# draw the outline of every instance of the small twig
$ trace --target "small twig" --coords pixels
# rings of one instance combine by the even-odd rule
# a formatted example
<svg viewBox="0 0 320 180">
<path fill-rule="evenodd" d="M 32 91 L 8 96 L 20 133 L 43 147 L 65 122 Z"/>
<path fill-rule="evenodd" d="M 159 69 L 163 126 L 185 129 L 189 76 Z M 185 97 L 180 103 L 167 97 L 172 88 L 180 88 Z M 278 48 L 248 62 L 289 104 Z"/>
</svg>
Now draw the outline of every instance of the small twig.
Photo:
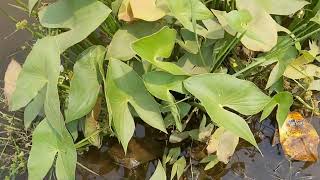
<svg viewBox="0 0 320 180">
<path fill-rule="evenodd" d="M 87 167 L 80 163 L 78 161 L 77 164 L 78 165 L 89 172 L 97 176 L 101 176 L 100 175 Z"/>
</svg>

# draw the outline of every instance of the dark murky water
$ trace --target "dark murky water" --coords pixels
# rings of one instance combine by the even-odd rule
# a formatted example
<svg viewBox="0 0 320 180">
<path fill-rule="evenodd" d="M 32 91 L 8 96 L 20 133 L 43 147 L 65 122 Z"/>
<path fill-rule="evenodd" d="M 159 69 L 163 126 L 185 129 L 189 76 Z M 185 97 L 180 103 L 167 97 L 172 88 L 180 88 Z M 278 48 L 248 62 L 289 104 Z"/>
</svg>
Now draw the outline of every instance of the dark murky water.
<svg viewBox="0 0 320 180">
<path fill-rule="evenodd" d="M 208 171 L 204 172 L 204 166 L 200 165 L 193 165 L 192 170 L 198 174 L 199 179 L 225 179 L 229 180 L 238 179 L 255 179 L 259 180 L 282 179 L 320 179 L 320 165 L 319 161 L 313 164 L 301 162 L 290 162 L 285 158 L 280 145 L 272 147 L 271 143 L 274 131 L 274 127 L 270 120 L 265 120 L 262 125 L 256 124 L 254 128 L 263 156 L 253 147 L 243 142 L 239 145 L 235 154 L 227 165 L 220 163 L 214 168 Z M 92 179 L 106 179 L 110 180 L 131 179 L 148 179 L 153 173 L 158 158 L 161 159 L 165 146 L 162 141 L 157 140 L 154 135 L 154 131 L 147 129 L 138 124 L 134 140 L 135 144 L 132 148 L 131 153 L 128 158 L 138 158 L 142 161 L 146 159 L 154 159 L 135 168 L 130 170 L 118 164 L 110 155 L 110 150 L 113 150 L 112 153 L 121 154 L 122 152 L 114 139 L 105 143 L 99 151 L 93 147 L 89 151 L 79 156 L 79 162 L 100 175 L 98 176 L 91 173 L 78 166 L 77 169 L 77 179 L 81 180 Z M 10 59 L 14 58 L 21 62 L 25 59 L 26 53 L 21 50 L 21 46 L 25 45 L 25 42 L 31 40 L 30 33 L 25 31 L 20 31 L 5 39 L 7 36 L 15 30 L 15 24 L 6 17 L 0 14 L 0 76 L 3 80 L 4 71 Z M 5 10 L 11 15 L 19 19 L 25 19 L 26 15 L 7 5 L 14 0 L 0 0 L 0 7 Z M 314 118 L 312 122 L 319 134 L 320 128 L 320 119 Z M 185 174 L 189 174 L 190 168 L 186 170 Z M 191 179 L 191 177 L 183 177 L 186 179 Z M 148 146 L 147 148 L 142 145 Z"/>
</svg>

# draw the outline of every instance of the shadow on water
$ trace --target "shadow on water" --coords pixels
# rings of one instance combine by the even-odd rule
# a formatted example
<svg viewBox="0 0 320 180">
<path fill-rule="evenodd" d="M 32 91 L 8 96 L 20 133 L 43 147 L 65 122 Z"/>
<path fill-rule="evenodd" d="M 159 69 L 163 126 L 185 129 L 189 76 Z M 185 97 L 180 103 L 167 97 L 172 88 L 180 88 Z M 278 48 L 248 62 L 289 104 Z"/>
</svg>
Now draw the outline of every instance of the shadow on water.
<svg viewBox="0 0 320 180">
<path fill-rule="evenodd" d="M 192 164 L 193 179 L 255 179 L 259 180 L 282 179 L 320 179 L 320 166 L 319 161 L 315 163 L 293 162 L 289 162 L 284 155 L 280 145 L 272 146 L 272 140 L 275 129 L 273 122 L 270 120 L 266 120 L 261 124 L 255 123 L 252 128 L 256 135 L 259 146 L 263 154 L 263 156 L 253 147 L 245 142 L 241 141 L 241 145 L 239 145 L 236 152 L 227 165 L 220 163 L 214 168 L 208 171 L 204 171 L 204 166 L 196 163 Z M 116 139 L 112 138 L 107 140 L 99 151 L 96 147 L 91 147 L 89 151 L 78 156 L 78 161 L 83 165 L 95 172 L 99 174 L 99 176 L 93 174 L 82 168 L 77 166 L 76 176 L 78 180 L 105 179 L 111 180 L 130 179 L 148 179 L 154 171 L 157 159 L 161 159 L 166 145 L 161 136 L 165 136 L 150 128 L 145 128 L 142 124 L 137 124 L 135 134 L 133 139 L 129 145 L 126 157 Z M 6 17 L 0 14 L 0 26 L 1 30 L 0 37 L 0 61 L 1 65 L 0 74 L 2 80 L 8 63 L 11 58 L 15 58 L 22 63 L 27 53 L 21 50 L 21 46 L 25 45 L 25 42 L 31 40 L 30 32 L 20 31 L 5 39 L 11 33 L 15 30 L 15 24 Z M 26 15 L 14 8 L 7 5 L 9 2 L 13 3 L 13 0 L 0 0 L 0 7 L 15 17 L 20 20 L 26 18 Z M 313 118 L 312 123 L 320 134 L 320 119 Z M 189 172 L 191 168 L 187 168 L 184 179 L 192 179 Z M 187 163 L 189 158 L 187 154 Z M 168 175 L 171 170 L 168 169 Z"/>
<path fill-rule="evenodd" d="M 227 165 L 220 163 L 210 170 L 204 171 L 204 166 L 194 162 L 192 166 L 193 175 L 193 179 L 255 179 L 259 180 L 282 179 L 320 179 L 320 166 L 319 162 L 313 163 L 309 163 L 294 161 L 291 162 L 286 159 L 281 148 L 280 144 L 272 146 L 272 141 L 275 129 L 273 122 L 269 119 L 260 124 L 255 122 L 252 128 L 256 137 L 263 156 L 256 149 L 246 142 L 241 141 L 230 161 Z M 158 135 L 151 131 L 146 131 L 151 128 L 145 128 L 138 123 L 133 144 L 135 144 L 133 149 L 138 153 L 131 153 L 125 158 L 136 158 L 141 161 L 141 165 L 131 168 L 124 167 L 124 164 L 119 164 L 119 160 L 115 159 L 115 153 L 122 154 L 121 146 L 114 141 L 107 143 L 99 150 L 92 148 L 85 154 L 79 156 L 79 162 L 99 174 L 99 177 L 79 167 L 77 169 L 77 179 L 109 179 L 113 180 L 128 179 L 148 179 L 155 169 L 156 159 L 161 159 L 162 155 L 159 151 L 159 145 L 162 152 L 166 144 L 158 144 L 162 141 L 156 141 Z M 316 129 L 320 131 L 320 119 L 314 118 L 312 122 Z M 183 179 L 192 179 L 189 167 L 185 173 Z M 145 158 L 141 156 L 141 152 L 155 153 Z M 142 163 L 149 158 L 152 161 Z M 110 154 L 110 149 L 117 150 Z M 166 171 L 170 174 L 170 168 Z M 187 163 L 189 158 L 187 154 Z M 191 148 L 186 146 L 186 149 Z"/>
</svg>

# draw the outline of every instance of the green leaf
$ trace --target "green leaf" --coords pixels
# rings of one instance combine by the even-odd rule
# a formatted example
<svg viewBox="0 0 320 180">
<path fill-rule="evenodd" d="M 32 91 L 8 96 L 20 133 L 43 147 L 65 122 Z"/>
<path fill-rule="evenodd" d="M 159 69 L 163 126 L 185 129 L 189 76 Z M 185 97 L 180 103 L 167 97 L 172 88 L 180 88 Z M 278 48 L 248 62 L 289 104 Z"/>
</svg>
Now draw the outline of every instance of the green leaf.
<svg viewBox="0 0 320 180">
<path fill-rule="evenodd" d="M 167 27 L 163 27 L 161 30 L 149 36 L 140 39 L 133 43 L 132 46 L 133 49 L 142 59 L 147 61 L 159 68 L 172 74 L 177 75 L 187 75 L 187 73 L 183 71 L 180 67 L 175 64 L 171 62 L 166 62 L 160 61 L 157 59 L 162 58 L 169 58 L 174 47 L 176 35 L 176 31 Z"/>
<path fill-rule="evenodd" d="M 67 123 L 80 118 L 84 116 L 90 112 L 94 106 L 97 100 L 98 95 L 100 90 L 100 84 L 98 80 L 99 67 L 101 70 L 104 59 L 105 49 L 103 46 L 92 46 L 86 50 L 79 56 L 79 60 L 75 64 L 73 68 L 74 73 L 70 83 L 70 89 L 67 108 L 65 112 L 66 118 Z"/>
<path fill-rule="evenodd" d="M 158 105 L 151 95 L 147 91 L 142 80 L 132 68 L 124 63 L 118 60 L 111 60 L 108 67 L 107 80 L 105 87 L 108 106 L 109 109 L 110 119 L 116 134 L 120 141 L 125 151 L 126 151 L 128 143 L 132 136 L 134 131 L 134 121 L 131 114 L 129 110 L 128 103 L 132 106 L 140 117 L 144 121 L 151 126 L 160 130 L 166 132 L 165 126 L 162 118 L 160 112 Z"/>
<path fill-rule="evenodd" d="M 25 129 L 28 129 L 30 126 L 32 122 L 37 116 L 43 108 L 44 104 L 46 88 L 43 88 L 39 93 L 26 107 L 24 111 L 24 123 Z"/>
<path fill-rule="evenodd" d="M 184 171 L 184 169 L 186 166 L 186 161 L 184 156 L 183 156 L 179 158 L 173 165 L 171 172 L 171 176 L 170 180 L 172 180 L 175 176 L 176 174 L 177 176 L 177 180 L 179 180 L 182 175 Z"/>
<path fill-rule="evenodd" d="M 181 152 L 181 148 L 179 147 L 174 147 L 176 148 L 171 148 L 168 153 L 168 154 L 165 159 L 165 163 L 164 161 L 165 164 L 169 162 L 169 164 L 171 164 L 175 163 L 179 156 Z"/>
<path fill-rule="evenodd" d="M 184 49 L 190 53 L 195 54 L 197 54 L 199 49 L 196 41 L 195 34 L 192 32 L 184 28 L 180 30 L 181 35 L 182 36 L 177 38 L 177 43 Z"/>
<path fill-rule="evenodd" d="M 208 156 L 202 159 L 199 163 L 207 163 L 217 159 L 217 156 L 215 155 L 208 155 Z"/>
<path fill-rule="evenodd" d="M 226 108 L 230 108 L 244 115 L 252 115 L 257 113 L 262 110 L 265 105 L 269 102 L 270 98 L 261 92 L 259 88 L 255 86 L 252 82 L 241 80 L 226 74 L 204 74 L 191 77 L 184 81 L 184 85 L 187 90 L 197 98 L 199 99 L 213 121 L 223 128 L 232 132 L 257 147 L 257 145 L 248 125 L 241 117 L 225 109 Z"/>
<path fill-rule="evenodd" d="M 158 161 L 158 164 L 155 171 L 151 177 L 150 180 L 166 180 L 167 178 L 166 179 L 166 174 L 165 170 L 162 165 L 160 161 Z"/>
<path fill-rule="evenodd" d="M 282 15 L 290 15 L 295 13 L 306 5 L 311 3 L 301 0 L 266 0 L 268 1 L 262 0 L 255 0 L 258 4 L 262 6 L 269 14 Z"/>
<path fill-rule="evenodd" d="M 294 59 L 297 55 L 298 54 L 296 49 L 292 46 L 288 48 L 287 48 L 276 56 L 276 57 L 270 59 L 278 61 L 277 62 L 277 63 L 272 70 L 269 76 L 268 81 L 266 85 L 266 89 L 270 87 L 275 83 L 282 77 L 286 70 L 286 69 L 289 65 Z"/>
<path fill-rule="evenodd" d="M 204 170 L 208 170 L 214 167 L 219 161 L 217 157 L 211 161 L 206 165 Z"/>
<path fill-rule="evenodd" d="M 76 149 L 73 143 L 73 139 L 72 138 L 66 129 L 63 129 L 63 137 L 59 138 L 46 119 L 44 119 L 36 128 L 33 133 L 32 146 L 29 157 L 28 164 L 28 179 L 40 180 L 44 178 L 48 172 L 52 165 L 57 154 L 56 167 L 56 173 L 57 179 L 61 179 L 70 180 L 75 179 L 75 172 L 77 157 Z"/>
<path fill-rule="evenodd" d="M 116 33 L 115 33 L 109 46 L 108 47 L 107 55 L 107 59 L 111 59 L 112 58 L 125 61 L 130 59 L 135 56 L 135 52 L 131 49 L 131 43 L 135 41 L 136 39 L 136 37 L 131 34 L 126 30 L 119 29 Z"/>
<path fill-rule="evenodd" d="M 46 84 L 47 86 L 46 96 L 44 104 L 44 108 L 47 119 L 57 132 L 61 133 L 64 126 L 62 115 L 60 111 L 60 104 L 57 86 L 58 82 L 60 66 L 60 54 L 68 48 L 84 39 L 100 25 L 107 17 L 110 14 L 111 10 L 101 2 L 93 0 L 60 0 L 57 2 L 53 3 L 48 6 L 43 8 L 39 13 L 39 19 L 42 26 L 50 28 L 65 28 L 70 30 L 55 36 L 49 36 L 37 41 L 25 62 L 16 84 L 16 89 L 9 104 L 12 111 L 16 110 L 28 104 L 38 93 Z"/>
<path fill-rule="evenodd" d="M 181 119 L 188 115 L 189 110 L 190 112 L 191 106 L 192 105 L 188 105 L 190 104 L 183 102 L 181 102 L 177 104 L 177 107 L 179 111 L 180 120 Z M 175 124 L 175 120 L 173 116 L 173 113 L 170 113 L 169 115 L 168 113 L 164 119 L 165 126 L 168 128 L 170 126 Z M 166 108 L 169 109 L 168 111 L 170 111 L 170 107 L 169 108 L 166 104 Z M 163 110 L 162 112 L 164 112 Z"/>
<path fill-rule="evenodd" d="M 260 121 L 261 121 L 268 117 L 276 106 L 278 105 L 278 107 L 276 117 L 278 124 L 279 127 L 283 127 L 282 126 L 290 110 L 290 108 L 293 103 L 293 97 L 291 93 L 287 92 L 281 92 L 272 97 L 272 98 L 268 104 L 264 107 L 263 112 L 261 116 Z"/>
<path fill-rule="evenodd" d="M 31 14 L 32 11 L 34 7 L 37 3 L 39 0 L 29 0 L 28 3 L 29 14 Z"/>
<path fill-rule="evenodd" d="M 182 82 L 188 77 L 186 76 L 175 76 L 166 72 L 156 71 L 152 72 L 150 72 L 144 75 L 143 78 L 147 89 L 151 94 L 160 99 L 168 102 L 172 114 L 175 120 L 176 125 L 177 129 L 181 132 L 182 131 L 182 127 L 180 115 L 178 108 L 176 104 L 174 96 L 170 93 L 170 90 L 175 91 L 181 93 L 188 93 L 184 90 Z"/>
<path fill-rule="evenodd" d="M 185 28 L 192 32 L 195 32 L 205 37 L 208 33 L 208 30 L 197 24 L 196 26 L 196 30 L 195 31 L 193 25 L 192 21 L 204 20 L 211 19 L 213 16 L 209 9 L 200 1 L 198 0 L 177 0 L 171 1 L 173 0 L 167 0 L 167 5 L 171 13 L 170 15 L 174 16 Z"/>
</svg>

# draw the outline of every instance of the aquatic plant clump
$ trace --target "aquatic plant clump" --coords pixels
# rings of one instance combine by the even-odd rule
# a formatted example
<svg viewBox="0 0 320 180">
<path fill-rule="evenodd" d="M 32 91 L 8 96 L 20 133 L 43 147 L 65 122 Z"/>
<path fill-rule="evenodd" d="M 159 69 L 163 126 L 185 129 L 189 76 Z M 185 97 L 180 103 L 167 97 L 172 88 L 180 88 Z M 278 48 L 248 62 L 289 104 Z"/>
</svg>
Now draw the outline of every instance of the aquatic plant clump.
<svg viewBox="0 0 320 180">
<path fill-rule="evenodd" d="M 22 67 L 14 63 L 7 70 L 7 81 L 4 89 L 10 110 L 14 112 L 24 107 L 24 122 L 25 128 L 35 127 L 32 134 L 32 144 L 27 165 L 29 179 L 42 179 L 51 173 L 60 180 L 74 179 L 77 163 L 77 152 L 82 152 L 87 146 L 95 146 L 99 148 L 111 137 L 116 137 L 121 145 L 124 157 L 129 154 L 137 120 L 141 121 L 168 138 L 164 140 L 172 144 L 180 143 L 188 139 L 205 145 L 206 156 L 197 161 L 206 164 L 205 170 L 211 169 L 219 162 L 227 164 L 241 139 L 249 143 L 260 151 L 258 144 L 246 120 L 261 113 L 261 120 L 266 119 L 276 107 L 276 118 L 280 133 L 281 143 L 289 138 L 291 144 L 296 138 L 287 134 L 283 141 L 283 127 L 288 126 L 288 114 L 303 109 L 319 116 L 319 107 L 314 95 L 319 91 L 320 53 L 318 38 L 320 30 L 320 1 L 286 0 L 269 1 L 247 0 L 214 1 L 186 0 L 60 0 L 46 4 L 33 0 L 28 1 L 28 14 L 37 19 L 41 31 L 32 30 L 36 40 Z M 189 165 L 179 146 L 167 150 L 158 162 L 151 179 L 181 178 Z M 304 157 L 296 160 L 317 160 L 318 155 L 313 154 L 320 140 L 315 130 L 308 124 L 309 129 L 313 129 L 312 158 Z M 287 155 L 296 154 L 295 150 L 286 147 Z M 24 23 L 23 29 L 28 29 L 28 23 Z M 128 167 L 139 166 L 140 162 Z"/>
</svg>

